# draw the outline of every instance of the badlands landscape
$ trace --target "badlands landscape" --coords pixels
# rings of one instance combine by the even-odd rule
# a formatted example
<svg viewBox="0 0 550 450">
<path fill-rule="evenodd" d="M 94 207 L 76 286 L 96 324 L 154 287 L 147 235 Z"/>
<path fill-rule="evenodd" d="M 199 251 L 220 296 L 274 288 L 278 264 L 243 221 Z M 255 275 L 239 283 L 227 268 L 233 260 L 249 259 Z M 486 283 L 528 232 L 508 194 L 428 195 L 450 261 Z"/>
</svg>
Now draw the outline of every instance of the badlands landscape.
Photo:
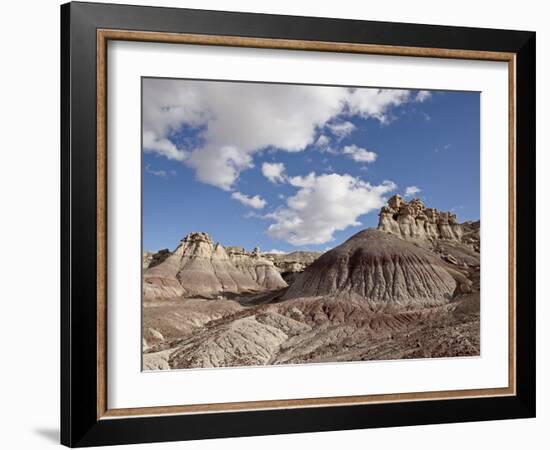
<svg viewBox="0 0 550 450">
<path fill-rule="evenodd" d="M 395 194 L 380 211 L 378 227 L 361 231 L 325 253 L 299 252 L 284 254 L 262 253 L 259 248 L 248 251 L 240 247 L 224 247 L 205 232 L 194 232 L 185 236 L 173 252 L 167 249 L 143 255 L 143 370 L 154 370 L 419 358 L 431 358 L 480 355 L 480 221 L 458 223 L 455 214 L 426 207 L 419 198 L 407 201 Z"/>
</svg>

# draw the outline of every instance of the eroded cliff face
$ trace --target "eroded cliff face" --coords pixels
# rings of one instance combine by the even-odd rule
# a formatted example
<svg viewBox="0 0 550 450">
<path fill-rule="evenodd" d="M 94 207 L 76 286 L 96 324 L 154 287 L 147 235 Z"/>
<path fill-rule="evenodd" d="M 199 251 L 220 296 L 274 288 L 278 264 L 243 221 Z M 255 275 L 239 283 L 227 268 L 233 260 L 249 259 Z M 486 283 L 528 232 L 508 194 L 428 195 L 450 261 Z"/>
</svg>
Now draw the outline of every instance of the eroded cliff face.
<svg viewBox="0 0 550 450">
<path fill-rule="evenodd" d="M 287 286 L 272 262 L 262 257 L 259 251 L 252 254 L 244 252 L 240 254 L 232 250 L 228 253 L 221 244 L 213 242 L 208 234 L 203 232 L 194 232 L 185 237 L 175 251 L 159 264 L 144 271 L 143 277 L 144 299 L 168 299 L 177 297 L 210 296 L 222 295 L 226 293 L 238 294 L 243 293 L 277 289 Z"/>
<path fill-rule="evenodd" d="M 414 239 L 427 240 L 437 240 L 441 239 L 461 242 L 464 232 L 464 227 L 460 224 L 458 224 L 456 214 L 446 211 L 440 211 L 435 208 L 427 208 L 420 199 L 415 198 L 408 202 L 398 195 L 394 195 L 389 200 L 387 205 L 382 208 L 379 214 L 379 220 L 378 229 L 382 231 L 396 235 L 406 240 Z"/>
</svg>

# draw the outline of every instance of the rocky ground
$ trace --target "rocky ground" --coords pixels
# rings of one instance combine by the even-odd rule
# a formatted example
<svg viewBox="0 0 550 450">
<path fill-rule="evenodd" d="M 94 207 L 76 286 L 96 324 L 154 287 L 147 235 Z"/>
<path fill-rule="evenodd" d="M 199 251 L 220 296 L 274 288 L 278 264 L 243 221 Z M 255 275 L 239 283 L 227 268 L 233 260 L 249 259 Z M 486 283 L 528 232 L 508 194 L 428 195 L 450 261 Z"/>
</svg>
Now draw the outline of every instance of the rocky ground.
<svg viewBox="0 0 550 450">
<path fill-rule="evenodd" d="M 207 367 L 298 363 L 462 356 L 474 356 L 479 354 L 479 294 L 467 294 L 446 305 L 418 308 L 411 306 L 380 306 L 357 299 L 352 301 L 332 297 L 304 298 L 253 306 L 244 306 L 233 300 L 220 301 L 200 299 L 189 299 L 144 305 L 144 369 Z"/>
<path fill-rule="evenodd" d="M 394 197 L 382 211 L 379 230 L 364 230 L 324 255 L 299 252 L 287 255 L 262 255 L 258 248 L 249 253 L 239 247 L 225 247 L 213 243 L 205 233 L 190 234 L 171 255 L 147 255 L 154 266 L 144 271 L 143 332 L 143 368 L 147 370 L 395 359 L 476 356 L 480 352 L 479 239 L 479 222 L 457 223 L 453 215 L 424 207 L 419 200 L 408 202 Z"/>
</svg>

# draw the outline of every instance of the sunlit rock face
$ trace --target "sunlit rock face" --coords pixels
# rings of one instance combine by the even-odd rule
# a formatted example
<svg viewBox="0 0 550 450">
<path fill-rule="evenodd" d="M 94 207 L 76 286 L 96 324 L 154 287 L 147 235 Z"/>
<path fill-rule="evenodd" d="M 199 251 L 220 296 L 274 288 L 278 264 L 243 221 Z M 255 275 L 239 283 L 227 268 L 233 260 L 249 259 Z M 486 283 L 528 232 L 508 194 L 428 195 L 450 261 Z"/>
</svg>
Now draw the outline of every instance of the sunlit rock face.
<svg viewBox="0 0 550 450">
<path fill-rule="evenodd" d="M 388 204 L 381 209 L 379 216 L 378 230 L 393 234 L 405 239 L 435 240 L 440 239 L 456 241 L 460 242 L 464 233 L 463 225 L 457 223 L 457 219 L 456 214 L 446 211 L 440 211 L 434 208 L 427 208 L 420 199 L 416 198 L 407 203 L 400 195 L 395 195 L 389 199 Z"/>
<path fill-rule="evenodd" d="M 286 287 L 286 284 L 271 261 L 262 257 L 259 248 L 250 253 L 232 248 L 229 252 L 219 243 L 214 243 L 208 234 L 203 232 L 194 232 L 184 237 L 174 252 L 161 263 L 144 271 L 143 279 L 144 299 L 166 299 L 178 297 L 203 296 L 214 296 L 229 293 L 235 294 L 275 289 Z"/>
</svg>

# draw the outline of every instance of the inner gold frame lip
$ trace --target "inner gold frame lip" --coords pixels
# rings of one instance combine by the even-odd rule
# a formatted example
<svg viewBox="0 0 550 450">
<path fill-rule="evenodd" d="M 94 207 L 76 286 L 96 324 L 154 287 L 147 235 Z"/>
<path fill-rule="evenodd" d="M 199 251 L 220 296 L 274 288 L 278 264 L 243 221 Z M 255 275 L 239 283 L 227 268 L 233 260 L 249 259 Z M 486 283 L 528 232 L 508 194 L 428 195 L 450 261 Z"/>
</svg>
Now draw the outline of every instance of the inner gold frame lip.
<svg viewBox="0 0 550 450">
<path fill-rule="evenodd" d="M 114 419 L 123 417 L 210 413 L 280 409 L 359 405 L 368 404 L 506 396 L 516 395 L 516 219 L 516 53 L 504 52 L 365 44 L 213 35 L 108 29 L 97 29 L 96 67 L 97 85 L 97 224 L 97 419 Z M 509 317 L 508 387 L 493 388 L 329 397 L 202 404 L 109 409 L 107 403 L 107 186 L 107 44 L 109 40 L 178 44 L 225 46 L 287 50 L 317 51 L 379 55 L 497 61 L 508 63 L 508 93 L 509 101 L 508 124 L 508 180 L 509 226 L 508 237 L 509 259 L 509 284 L 508 289 Z"/>
</svg>

